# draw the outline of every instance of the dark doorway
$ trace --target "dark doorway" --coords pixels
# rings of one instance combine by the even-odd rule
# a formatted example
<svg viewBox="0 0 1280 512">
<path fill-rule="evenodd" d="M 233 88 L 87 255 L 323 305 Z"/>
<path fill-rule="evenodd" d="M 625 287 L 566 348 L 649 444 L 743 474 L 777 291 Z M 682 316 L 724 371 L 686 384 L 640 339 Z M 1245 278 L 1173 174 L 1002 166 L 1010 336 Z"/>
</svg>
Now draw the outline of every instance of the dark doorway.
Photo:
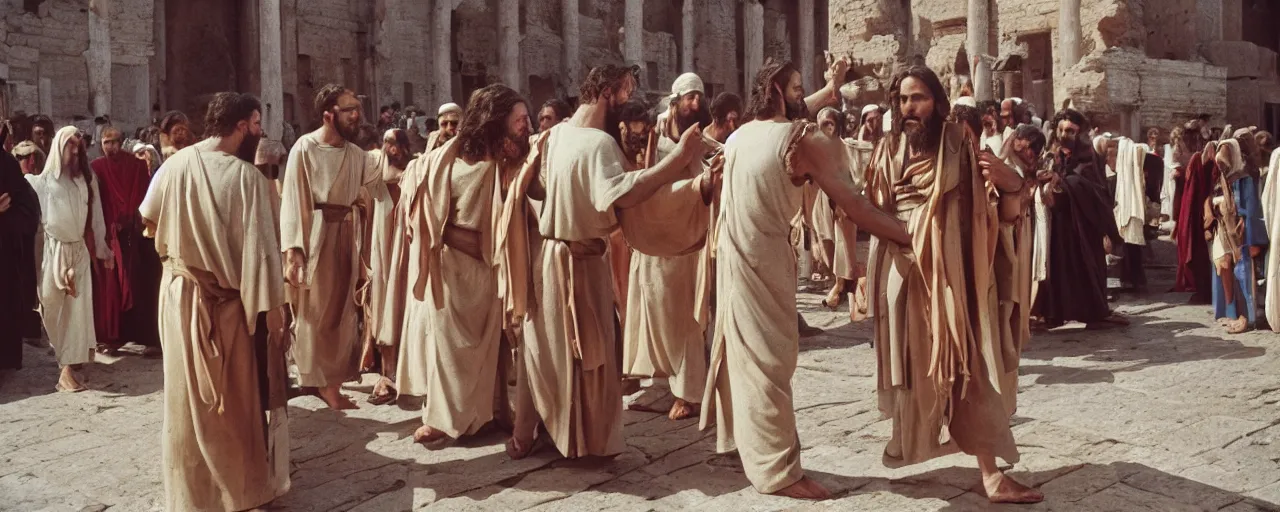
<svg viewBox="0 0 1280 512">
<path fill-rule="evenodd" d="M 165 5 L 166 71 L 165 102 L 169 108 L 180 110 L 187 114 L 191 121 L 193 133 L 203 133 L 203 116 L 209 100 L 215 92 L 238 90 L 240 74 L 245 69 L 241 52 L 241 28 L 246 21 L 240 10 L 242 3 L 222 0 L 167 0 Z"/>
</svg>

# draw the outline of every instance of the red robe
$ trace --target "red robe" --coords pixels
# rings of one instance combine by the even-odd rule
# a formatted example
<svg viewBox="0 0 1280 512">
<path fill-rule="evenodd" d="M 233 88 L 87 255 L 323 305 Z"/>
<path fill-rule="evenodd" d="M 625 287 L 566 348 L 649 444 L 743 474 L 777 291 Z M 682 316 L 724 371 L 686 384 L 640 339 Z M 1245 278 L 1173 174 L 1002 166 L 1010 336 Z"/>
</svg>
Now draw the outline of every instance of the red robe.
<svg viewBox="0 0 1280 512">
<path fill-rule="evenodd" d="M 1208 244 L 1204 237 L 1203 219 L 1204 205 L 1217 179 L 1217 169 L 1213 158 L 1204 163 L 1200 153 L 1195 153 L 1187 166 L 1175 230 L 1177 246 L 1178 264 L 1173 292 L 1193 292 L 1192 303 L 1209 304 L 1211 287 L 1211 267 Z"/>
<path fill-rule="evenodd" d="M 120 345 L 122 317 L 133 305 L 132 278 L 138 267 L 138 245 L 141 241 L 142 226 L 138 209 L 146 193 L 150 179 L 146 163 L 127 153 L 119 152 L 114 156 L 106 156 L 95 159 L 91 164 L 102 197 L 94 199 L 101 201 L 103 216 L 107 229 L 105 239 L 114 255 L 115 270 L 107 270 L 98 259 L 93 262 L 95 327 L 99 344 Z"/>
</svg>

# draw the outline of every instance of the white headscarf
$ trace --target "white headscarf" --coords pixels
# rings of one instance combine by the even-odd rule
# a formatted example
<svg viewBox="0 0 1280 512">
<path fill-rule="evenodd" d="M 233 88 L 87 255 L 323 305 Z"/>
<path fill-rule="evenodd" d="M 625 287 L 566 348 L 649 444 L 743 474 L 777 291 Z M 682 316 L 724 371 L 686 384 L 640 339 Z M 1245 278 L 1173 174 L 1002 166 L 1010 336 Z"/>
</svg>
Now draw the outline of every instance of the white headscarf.
<svg viewBox="0 0 1280 512">
<path fill-rule="evenodd" d="M 56 180 L 61 178 L 62 174 L 62 162 L 66 144 L 70 141 L 74 141 L 74 138 L 80 131 L 76 126 L 65 126 L 57 131 L 54 137 L 50 150 L 49 158 L 46 159 L 44 168 L 42 174 Z"/>
<path fill-rule="evenodd" d="M 463 110 L 458 104 L 450 102 L 442 105 L 439 107 L 437 116 L 439 117 L 449 113 L 453 113 L 457 114 L 461 117 Z"/>
<path fill-rule="evenodd" d="M 872 112 L 879 112 L 879 105 L 872 103 L 874 104 L 869 104 L 863 107 L 860 114 L 860 117 L 864 117 L 868 114 Z"/>
<path fill-rule="evenodd" d="M 962 96 L 957 98 L 954 104 L 956 106 L 964 106 L 977 109 L 977 103 L 973 96 Z"/>
<path fill-rule="evenodd" d="M 672 82 L 670 99 L 676 99 L 693 92 L 705 93 L 703 80 L 695 73 L 689 72 L 681 75 Z"/>
</svg>

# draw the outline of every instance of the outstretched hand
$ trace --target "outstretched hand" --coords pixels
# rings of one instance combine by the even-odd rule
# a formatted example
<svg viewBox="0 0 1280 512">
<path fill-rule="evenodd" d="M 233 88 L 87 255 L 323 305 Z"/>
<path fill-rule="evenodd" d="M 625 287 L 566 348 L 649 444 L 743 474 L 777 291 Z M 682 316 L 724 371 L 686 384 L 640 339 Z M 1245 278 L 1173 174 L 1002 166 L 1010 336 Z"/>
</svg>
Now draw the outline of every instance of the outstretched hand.
<svg viewBox="0 0 1280 512">
<path fill-rule="evenodd" d="M 979 165 L 982 169 L 983 177 L 1003 193 L 1010 193 L 1020 191 L 1023 185 L 1023 180 L 1016 171 L 996 155 L 983 150 L 979 155 Z"/>
<path fill-rule="evenodd" d="M 700 158 L 707 153 L 710 148 L 703 139 L 701 126 L 695 123 L 682 134 L 677 149 L 682 156 L 689 158 Z"/>
</svg>

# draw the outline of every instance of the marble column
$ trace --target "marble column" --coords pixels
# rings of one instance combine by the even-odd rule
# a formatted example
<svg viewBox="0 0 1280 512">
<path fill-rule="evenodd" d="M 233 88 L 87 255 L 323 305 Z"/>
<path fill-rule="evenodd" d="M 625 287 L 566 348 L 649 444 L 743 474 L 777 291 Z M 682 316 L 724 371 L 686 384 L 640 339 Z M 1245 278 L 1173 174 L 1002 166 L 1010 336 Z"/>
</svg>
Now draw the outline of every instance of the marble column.
<svg viewBox="0 0 1280 512">
<path fill-rule="evenodd" d="M 109 0 L 90 0 L 88 14 L 89 45 L 84 55 L 87 64 L 89 93 L 92 100 L 93 117 L 111 113 L 111 73 L 112 59 L 110 41 L 109 8 Z"/>
<path fill-rule="evenodd" d="M 623 53 L 625 63 L 629 65 L 637 65 L 644 69 L 643 46 L 643 34 L 644 0 L 625 0 Z"/>
<path fill-rule="evenodd" d="M 696 23 L 696 7 L 695 0 L 683 0 L 682 9 L 682 29 L 681 66 L 682 72 L 695 72 L 694 58 L 696 45 L 695 33 Z"/>
<path fill-rule="evenodd" d="M 968 13 L 966 49 L 970 62 L 970 71 L 976 100 L 981 101 L 993 99 L 989 40 L 989 7 L 988 0 L 968 0 Z"/>
<path fill-rule="evenodd" d="M 764 8 L 759 0 L 743 0 L 743 32 L 744 54 L 743 70 L 744 84 L 743 93 L 744 101 L 748 99 L 751 93 L 757 71 L 762 67 L 764 60 Z"/>
<path fill-rule="evenodd" d="M 504 84 L 519 92 L 524 92 L 527 88 L 524 83 L 520 69 L 521 35 L 521 28 L 519 24 L 519 0 L 499 0 L 498 9 L 499 67 Z"/>
<path fill-rule="evenodd" d="M 814 71 L 816 58 L 815 41 L 815 19 L 814 0 L 798 0 L 798 29 L 799 43 L 798 47 L 799 53 L 798 57 L 804 90 L 810 93 L 817 90 L 817 78 Z"/>
<path fill-rule="evenodd" d="M 435 100 L 433 105 L 424 107 L 427 112 L 434 112 L 441 105 L 454 101 L 452 87 L 453 83 L 452 62 L 453 53 L 452 36 L 452 13 L 454 5 L 454 0 L 436 0 L 435 9 L 433 13 L 433 27 L 431 39 L 432 49 L 432 71 L 431 76 L 435 86 L 434 96 Z"/>
<path fill-rule="evenodd" d="M 1059 34 L 1059 60 L 1060 64 L 1059 74 L 1064 74 L 1080 60 L 1081 56 L 1082 29 L 1081 22 L 1081 0 L 1060 0 L 1059 24 L 1058 28 Z"/>
<path fill-rule="evenodd" d="M 283 134 L 284 112 L 282 55 L 281 10 L 280 0 L 259 0 L 259 31 L 260 45 L 259 50 L 261 91 L 259 96 L 263 106 L 262 117 L 262 126 L 266 137 L 275 140 L 280 140 Z"/>
<path fill-rule="evenodd" d="M 563 66 L 565 74 L 564 84 L 566 89 L 566 96 L 573 97 L 578 96 L 578 86 L 584 77 L 580 53 L 580 37 L 578 0 L 562 0 L 563 42 Z"/>
</svg>

